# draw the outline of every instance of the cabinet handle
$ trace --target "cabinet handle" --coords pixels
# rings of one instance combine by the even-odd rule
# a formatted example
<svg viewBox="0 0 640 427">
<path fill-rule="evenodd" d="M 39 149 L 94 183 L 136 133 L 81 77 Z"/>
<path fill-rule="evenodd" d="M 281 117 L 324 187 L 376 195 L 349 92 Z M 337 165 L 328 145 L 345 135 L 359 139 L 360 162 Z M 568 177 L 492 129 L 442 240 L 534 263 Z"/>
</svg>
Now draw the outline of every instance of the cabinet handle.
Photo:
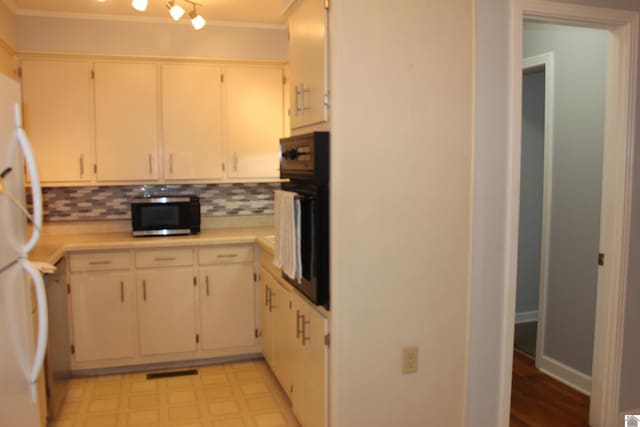
<svg viewBox="0 0 640 427">
<path fill-rule="evenodd" d="M 169 156 L 169 170 L 170 174 L 173 174 L 173 154 L 172 152 Z"/>
<path fill-rule="evenodd" d="M 268 307 L 269 305 L 269 287 L 267 286 L 265 286 L 265 307 Z"/>
<path fill-rule="evenodd" d="M 234 172 L 238 173 L 238 157 L 237 152 L 234 152 L 233 156 L 234 158 Z"/>
<path fill-rule="evenodd" d="M 152 175 L 152 156 L 151 152 L 148 156 L 148 162 L 149 174 Z"/>
<path fill-rule="evenodd" d="M 224 174 L 225 171 L 225 163 L 223 162 L 221 162 L 221 169 Z"/>
<path fill-rule="evenodd" d="M 303 332 L 301 325 L 301 321 L 300 320 L 304 318 L 304 316 L 300 314 L 300 310 L 296 310 L 296 339 L 298 339 Z"/>
<path fill-rule="evenodd" d="M 310 321 L 306 320 L 305 316 L 303 314 L 302 316 L 302 344 L 304 347 L 309 340 L 310 342 L 310 338 L 306 336 L 307 325 L 311 324 L 310 323 Z"/>
<path fill-rule="evenodd" d="M 123 304 L 125 300 L 124 297 L 124 284 L 122 280 L 120 283 L 120 293 L 121 301 Z"/>
<path fill-rule="evenodd" d="M 81 155 L 79 160 L 80 172 L 80 177 L 82 178 L 84 175 L 84 157 L 85 156 Z"/>
<path fill-rule="evenodd" d="M 206 296 L 208 297 L 210 294 L 209 283 L 209 279 L 208 274 L 205 278 L 206 286 Z"/>
<path fill-rule="evenodd" d="M 89 261 L 88 265 L 107 265 L 111 264 L 112 261 L 110 260 L 103 260 L 101 261 Z"/>
<path fill-rule="evenodd" d="M 147 299 L 146 286 L 146 282 L 144 279 L 142 283 L 143 285 L 143 300 L 146 301 Z"/>
<path fill-rule="evenodd" d="M 305 89 L 303 83 L 301 83 L 300 86 L 300 91 L 301 107 L 301 111 L 304 115 L 304 111 L 308 110 L 310 108 L 306 107 L 305 94 L 305 93 L 310 91 L 308 90 L 310 89 Z"/>
<path fill-rule="evenodd" d="M 158 262 L 165 261 L 175 261 L 176 259 L 176 257 L 158 257 L 154 258 L 154 261 Z"/>
<path fill-rule="evenodd" d="M 300 96 L 300 89 L 298 85 L 296 85 L 295 88 L 295 113 L 296 117 L 301 112 L 299 100 Z"/>
<path fill-rule="evenodd" d="M 238 254 L 220 254 L 215 257 L 219 258 L 234 258 L 238 256 Z"/>
<path fill-rule="evenodd" d="M 274 308 L 273 301 L 273 296 L 278 294 L 272 291 L 274 290 L 271 287 L 269 290 L 269 311 L 272 312 Z"/>
</svg>

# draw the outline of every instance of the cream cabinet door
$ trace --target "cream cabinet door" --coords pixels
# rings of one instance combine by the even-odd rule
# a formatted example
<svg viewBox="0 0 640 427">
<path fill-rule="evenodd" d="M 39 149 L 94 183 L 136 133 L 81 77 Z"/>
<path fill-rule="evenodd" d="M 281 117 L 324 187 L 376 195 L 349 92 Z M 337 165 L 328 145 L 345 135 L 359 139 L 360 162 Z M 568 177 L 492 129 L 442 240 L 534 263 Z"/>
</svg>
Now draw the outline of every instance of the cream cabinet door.
<svg viewBox="0 0 640 427">
<path fill-rule="evenodd" d="M 131 284 L 131 274 L 127 272 L 105 271 L 103 272 L 92 272 L 72 273 L 70 277 L 71 295 L 71 312 L 73 332 L 73 343 L 75 350 L 75 360 L 79 362 L 133 357 L 135 353 L 135 339 L 133 326 L 136 322 L 132 302 L 133 296 Z"/>
<path fill-rule="evenodd" d="M 293 371 L 292 367 L 295 366 L 294 357 L 297 343 L 295 318 L 295 314 L 293 310 L 293 297 L 292 292 L 288 290 L 281 284 L 279 280 L 273 279 L 274 284 L 271 297 L 274 335 L 274 342 L 277 361 L 275 373 L 287 395 L 291 398 L 293 387 Z"/>
<path fill-rule="evenodd" d="M 199 279 L 200 287 L 200 303 L 202 348 L 208 350 L 249 346 L 254 345 L 256 341 L 256 335 L 253 263 L 230 263 L 215 265 L 200 269 Z"/>
<path fill-rule="evenodd" d="M 168 180 L 185 180 L 220 179 L 224 177 L 224 167 L 222 159 L 221 92 L 221 70 L 219 66 L 204 64 L 168 64 L 162 66 L 162 117 L 164 164 L 164 177 Z"/>
<path fill-rule="evenodd" d="M 291 128 L 294 129 L 327 121 L 327 108 L 325 104 L 325 96 L 328 92 L 327 83 L 327 53 L 326 49 L 327 31 L 327 13 L 324 0 L 299 0 L 293 7 L 289 20 L 289 62 L 291 79 L 290 86 L 290 110 Z"/>
<path fill-rule="evenodd" d="M 167 269 L 143 270 L 137 270 L 137 284 L 140 351 L 142 355 L 149 355 L 197 351 L 196 326 L 196 289 L 194 285 L 195 279 L 192 268 L 165 268 Z"/>
<path fill-rule="evenodd" d="M 274 329 L 271 296 L 272 289 L 274 288 L 274 281 L 270 274 L 263 268 L 260 269 L 260 277 L 258 301 L 260 305 L 260 327 L 262 340 L 261 344 L 264 357 L 275 374 L 276 366 L 274 336 L 276 332 Z"/>
<path fill-rule="evenodd" d="M 325 338 L 328 328 L 327 319 L 310 306 L 308 302 L 301 297 L 297 295 L 293 299 L 293 309 L 296 321 L 297 341 L 297 346 L 294 353 L 292 406 L 295 415 L 304 427 L 327 427 L 327 377 L 328 353 Z"/>
<path fill-rule="evenodd" d="M 95 121 L 97 176 L 98 182 L 121 181 L 136 181 L 154 180 L 158 178 L 158 114 L 157 65 L 145 63 L 95 63 Z"/>
<path fill-rule="evenodd" d="M 23 120 L 25 129 L 28 133 L 34 150 L 40 176 L 43 184 L 81 183 L 93 180 L 93 108 L 91 72 L 91 62 L 82 61 L 25 60 L 21 64 L 22 70 Z"/>
<path fill-rule="evenodd" d="M 283 135 L 283 73 L 281 68 L 265 67 L 230 66 L 224 67 L 223 100 L 223 118 L 228 168 L 228 176 L 234 178 L 279 178 L 279 140 Z"/>
</svg>

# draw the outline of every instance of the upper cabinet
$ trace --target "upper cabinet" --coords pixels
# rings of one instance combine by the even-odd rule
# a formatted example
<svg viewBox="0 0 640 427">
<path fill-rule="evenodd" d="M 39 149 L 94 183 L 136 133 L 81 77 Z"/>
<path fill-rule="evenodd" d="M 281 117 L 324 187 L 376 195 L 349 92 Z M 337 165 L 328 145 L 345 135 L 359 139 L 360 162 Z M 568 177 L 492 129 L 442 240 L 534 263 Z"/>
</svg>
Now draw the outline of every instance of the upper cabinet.
<svg viewBox="0 0 640 427">
<path fill-rule="evenodd" d="M 191 182 L 195 183 L 274 180 L 279 178 L 279 138 L 284 136 L 284 90 L 283 66 L 272 64 L 245 64 L 169 63 L 112 61 L 92 62 L 87 60 L 24 58 L 22 62 L 22 76 L 25 126 L 33 141 L 42 181 L 45 185 L 78 185 Z"/>
<path fill-rule="evenodd" d="M 292 6 L 289 18 L 289 55 L 290 77 L 290 117 L 292 129 L 321 123 L 327 120 L 328 112 L 328 96 L 327 27 L 328 13 L 326 0 L 299 0 Z"/>
<path fill-rule="evenodd" d="M 259 179 L 279 177 L 279 140 L 283 135 L 283 77 L 282 68 L 266 67 L 234 66 L 224 68 L 223 99 L 223 117 L 228 169 L 228 176 L 235 178 L 252 178 Z"/>
<path fill-rule="evenodd" d="M 164 177 L 169 180 L 197 180 L 206 179 L 216 180 L 224 178 L 224 168 L 222 152 L 221 68 L 216 65 L 198 64 L 162 64 L 162 117 L 164 164 Z"/>
<path fill-rule="evenodd" d="M 23 118 L 25 128 L 29 135 L 39 167 L 39 171 L 43 184 L 81 183 L 93 180 L 93 106 L 91 72 L 92 64 L 87 61 L 24 60 L 22 64 Z"/>
<path fill-rule="evenodd" d="M 158 104 L 157 65 L 146 63 L 95 63 L 95 96 L 96 118 L 95 123 L 96 145 L 97 181 L 134 181 L 155 180 L 158 176 Z"/>
</svg>

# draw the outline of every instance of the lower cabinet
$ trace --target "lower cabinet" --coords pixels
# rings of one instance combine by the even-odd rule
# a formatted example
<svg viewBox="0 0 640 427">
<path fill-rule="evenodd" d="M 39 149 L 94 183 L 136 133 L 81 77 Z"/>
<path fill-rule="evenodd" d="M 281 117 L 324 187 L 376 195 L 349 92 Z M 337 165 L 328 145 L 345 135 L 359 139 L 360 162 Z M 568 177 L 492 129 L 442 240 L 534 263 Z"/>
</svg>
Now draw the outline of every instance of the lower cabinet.
<svg viewBox="0 0 640 427">
<path fill-rule="evenodd" d="M 138 270 L 137 275 L 139 347 L 141 355 L 151 355 L 182 352 L 192 352 L 197 350 L 196 311 L 196 292 L 193 268 L 165 268 L 152 270 Z"/>
<path fill-rule="evenodd" d="M 298 295 L 294 295 L 293 302 L 293 309 L 296 321 L 296 339 L 292 354 L 293 366 L 293 389 L 291 396 L 293 411 L 303 427 L 325 427 L 327 412 L 327 367 L 328 357 L 327 344 L 325 340 L 328 330 L 327 319 L 323 316 Z"/>
<path fill-rule="evenodd" d="M 260 353 L 257 341 L 253 245 L 228 245 L 100 251 L 79 251 L 69 254 L 70 272 L 69 306 L 72 332 L 71 341 L 74 354 L 72 369 L 89 369 L 221 357 Z"/>
<path fill-rule="evenodd" d="M 261 345 L 263 356 L 273 371 L 276 369 L 276 364 L 274 336 L 274 318 L 272 302 L 272 292 L 271 290 L 274 286 L 275 281 L 265 269 L 261 267 L 260 274 L 259 289 L 258 300 L 260 304 L 261 334 L 262 341 Z"/>
<path fill-rule="evenodd" d="M 292 315 L 292 292 L 284 286 L 262 267 L 260 275 L 261 289 L 262 350 L 266 360 L 287 394 L 291 397 L 293 386 L 292 380 L 294 361 L 292 356 L 295 345 L 295 321 Z"/>
<path fill-rule="evenodd" d="M 128 271 L 92 271 L 90 272 L 72 272 L 70 278 L 71 314 L 73 329 L 73 341 L 74 357 L 76 361 L 92 361 L 133 357 L 135 353 L 134 325 L 136 321 L 133 302 L 132 283 L 132 274 Z"/>
<path fill-rule="evenodd" d="M 215 265 L 201 268 L 199 275 L 200 288 L 201 340 L 203 349 L 240 347 L 252 345 L 256 342 L 255 321 L 254 284 L 253 280 L 254 272 L 253 264 L 248 262 Z"/>
<path fill-rule="evenodd" d="M 328 322 L 325 316 L 281 279 L 275 277 L 263 267 L 260 273 L 260 291 L 262 331 L 262 347 L 265 358 L 283 388 L 291 399 L 293 411 L 302 427 L 327 427 L 327 398 L 328 348 L 325 340 L 328 334 Z"/>
</svg>

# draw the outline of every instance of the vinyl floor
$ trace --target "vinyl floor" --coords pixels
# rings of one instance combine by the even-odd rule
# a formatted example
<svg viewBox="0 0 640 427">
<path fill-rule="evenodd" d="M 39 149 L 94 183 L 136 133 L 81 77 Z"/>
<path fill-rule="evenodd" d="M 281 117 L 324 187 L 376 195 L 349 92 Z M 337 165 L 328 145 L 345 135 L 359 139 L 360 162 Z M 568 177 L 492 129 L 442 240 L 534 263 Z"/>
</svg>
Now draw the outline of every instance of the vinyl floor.
<svg viewBox="0 0 640 427">
<path fill-rule="evenodd" d="M 263 360 L 253 360 L 244 362 L 198 367 L 198 374 L 148 380 L 145 376 L 148 372 L 73 379 L 59 415 L 49 426 L 54 427 L 124 427 L 137 426 L 186 427 L 299 427 L 291 411 L 290 402 Z"/>
</svg>

